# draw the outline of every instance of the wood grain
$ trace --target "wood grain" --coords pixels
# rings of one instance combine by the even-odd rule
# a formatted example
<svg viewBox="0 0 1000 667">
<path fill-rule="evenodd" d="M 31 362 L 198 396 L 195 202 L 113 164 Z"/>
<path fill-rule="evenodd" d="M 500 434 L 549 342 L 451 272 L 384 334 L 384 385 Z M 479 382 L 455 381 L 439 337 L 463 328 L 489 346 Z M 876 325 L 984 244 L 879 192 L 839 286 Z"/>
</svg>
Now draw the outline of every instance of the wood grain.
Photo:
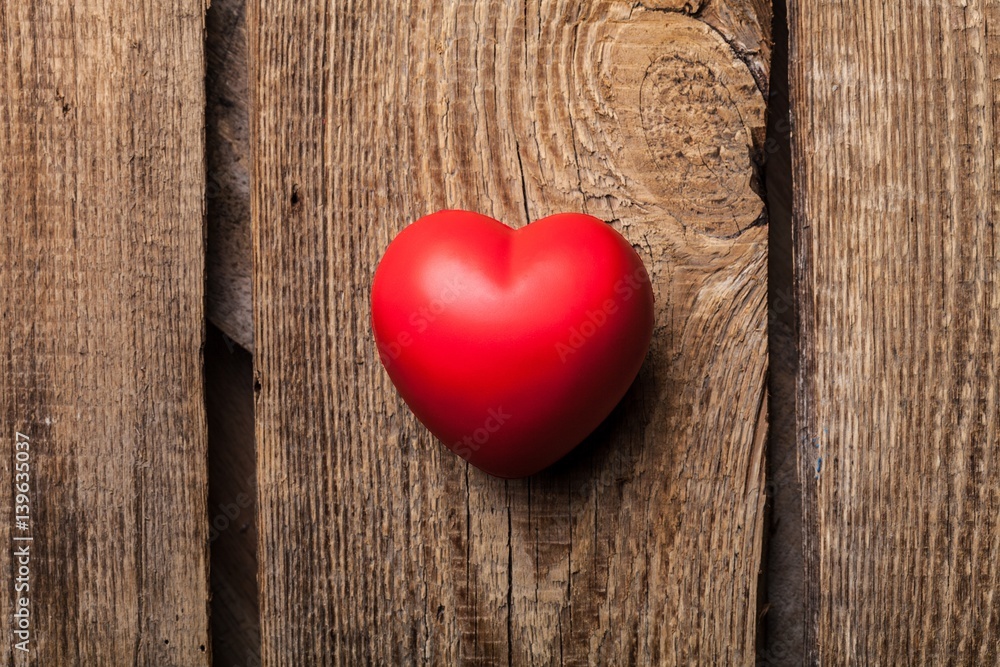
<svg viewBox="0 0 1000 667">
<path fill-rule="evenodd" d="M 1000 24 L 1000 4 L 986 0 L 863 4 L 841 0 L 790 5 L 797 272 L 800 289 L 799 450 L 806 528 L 807 660 L 827 664 L 996 664 L 998 659 L 1000 572 L 995 555 L 1000 547 L 997 490 L 1000 486 L 998 380 L 1000 293 L 996 278 L 1000 257 L 994 224 L 998 217 L 997 159 L 1000 53 L 994 26 Z"/>
<path fill-rule="evenodd" d="M 249 107 L 245 4 L 244 0 L 214 0 L 206 15 L 206 134 L 207 290 L 206 307 L 208 319 L 244 348 L 253 352 L 250 216 Z"/>
<path fill-rule="evenodd" d="M 77 2 L 9 0 L 0 7 L 0 232 L 0 430 L 3 500 L 0 504 L 1 651 L 7 664 L 78 665 L 209 665 L 206 493 L 206 433 L 200 348 L 204 337 L 203 240 L 204 165 L 203 4 L 193 0 L 170 3 L 81 0 Z M 12 536 L 26 534 L 13 528 L 12 490 L 15 430 L 30 436 L 32 449 L 30 614 L 33 632 L 28 655 L 12 647 L 13 581 Z"/>
<path fill-rule="evenodd" d="M 602 664 L 753 663 L 763 523 L 766 386 L 766 230 L 753 157 L 763 140 L 770 16 L 764 3 L 739 1 L 657 8 L 630 2 L 348 2 L 250 3 L 252 189 L 262 654 L 263 664 Z M 427 435 L 400 401 L 378 363 L 368 324 L 369 283 L 377 260 L 395 233 L 419 216 L 448 206 L 475 209 L 518 226 L 556 211 L 581 210 L 605 218 L 632 241 L 651 271 L 657 299 L 657 326 L 651 355 L 630 394 L 600 429 L 566 461 L 531 479 L 504 483 L 471 469 Z"/>
</svg>

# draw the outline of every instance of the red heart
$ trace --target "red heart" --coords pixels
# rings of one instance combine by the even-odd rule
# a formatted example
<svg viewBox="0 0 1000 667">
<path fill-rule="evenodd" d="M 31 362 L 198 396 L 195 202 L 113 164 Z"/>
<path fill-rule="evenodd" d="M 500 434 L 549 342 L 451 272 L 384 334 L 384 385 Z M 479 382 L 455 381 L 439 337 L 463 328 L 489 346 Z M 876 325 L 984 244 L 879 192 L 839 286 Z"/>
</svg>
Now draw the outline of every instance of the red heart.
<svg viewBox="0 0 1000 667">
<path fill-rule="evenodd" d="M 376 270 L 372 286 L 372 324 L 380 356 L 390 378 L 419 420 L 452 451 L 493 476 L 512 478 L 534 474 L 564 456 L 594 430 L 621 399 L 636 376 L 650 344 L 654 318 L 652 289 L 641 259 L 626 240 L 608 224 L 583 214 L 555 214 L 516 231 L 489 217 L 466 211 L 444 211 L 424 217 L 404 229 L 391 243 Z"/>
</svg>

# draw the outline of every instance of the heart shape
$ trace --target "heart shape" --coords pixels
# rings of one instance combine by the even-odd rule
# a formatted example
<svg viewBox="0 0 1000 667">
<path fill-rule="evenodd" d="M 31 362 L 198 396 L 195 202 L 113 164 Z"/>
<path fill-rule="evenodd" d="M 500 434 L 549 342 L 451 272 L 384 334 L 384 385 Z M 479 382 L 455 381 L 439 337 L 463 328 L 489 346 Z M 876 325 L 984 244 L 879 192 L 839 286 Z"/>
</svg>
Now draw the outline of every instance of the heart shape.
<svg viewBox="0 0 1000 667">
<path fill-rule="evenodd" d="M 453 452 L 491 475 L 507 478 L 525 477 L 546 468 L 574 448 L 605 419 L 635 379 L 650 345 L 654 319 L 653 295 L 648 275 L 638 254 L 618 232 L 597 218 L 580 214 L 556 214 L 515 230 L 492 218 L 471 212 L 450 210 L 427 216 L 406 227 L 390 244 L 374 274 L 371 299 L 372 326 L 382 362 L 398 391 L 420 421 Z"/>
</svg>

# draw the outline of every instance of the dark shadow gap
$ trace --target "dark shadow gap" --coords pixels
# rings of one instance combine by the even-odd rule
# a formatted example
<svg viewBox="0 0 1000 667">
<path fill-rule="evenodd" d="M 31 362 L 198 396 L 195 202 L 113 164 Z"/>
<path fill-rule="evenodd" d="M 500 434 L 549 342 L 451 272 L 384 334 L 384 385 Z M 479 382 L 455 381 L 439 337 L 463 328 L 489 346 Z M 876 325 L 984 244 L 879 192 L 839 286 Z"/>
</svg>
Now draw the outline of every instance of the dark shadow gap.
<svg viewBox="0 0 1000 667">
<path fill-rule="evenodd" d="M 257 578 L 256 477 L 254 438 L 254 384 L 252 355 L 222 331 L 251 346 L 252 334 L 246 305 L 249 301 L 249 195 L 246 157 L 249 153 L 246 81 L 245 0 L 214 0 L 206 14 L 205 50 L 206 247 L 206 313 L 209 320 L 204 350 L 205 391 L 208 432 L 210 571 L 211 595 L 210 610 L 213 663 L 227 667 L 260 665 L 260 626 Z"/>
<path fill-rule="evenodd" d="M 209 323 L 204 354 L 209 456 L 209 527 L 211 567 L 211 619 L 213 658 L 218 665 L 260 665 L 260 639 L 257 573 L 256 489 L 254 441 L 254 402 L 252 356 L 234 343 L 215 327 Z"/>
<path fill-rule="evenodd" d="M 769 432 L 766 465 L 767 495 L 763 559 L 760 584 L 761 604 L 756 663 L 761 666 L 803 664 L 803 587 L 802 516 L 795 430 L 795 393 L 797 362 L 797 343 L 794 326 L 795 316 L 792 222 L 791 126 L 789 108 L 788 48 L 789 38 L 785 0 L 774 0 L 772 32 L 774 43 L 768 106 L 768 121 L 763 170 L 769 216 L 768 316 L 769 358 Z"/>
</svg>

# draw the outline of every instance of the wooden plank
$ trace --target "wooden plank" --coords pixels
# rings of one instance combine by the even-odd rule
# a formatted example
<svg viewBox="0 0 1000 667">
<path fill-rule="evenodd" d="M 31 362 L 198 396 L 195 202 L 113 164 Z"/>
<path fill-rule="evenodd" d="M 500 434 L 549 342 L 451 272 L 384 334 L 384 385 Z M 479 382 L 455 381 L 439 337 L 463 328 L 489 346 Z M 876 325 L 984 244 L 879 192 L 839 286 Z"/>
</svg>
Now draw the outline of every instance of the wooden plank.
<svg viewBox="0 0 1000 667">
<path fill-rule="evenodd" d="M 206 122 L 207 282 L 206 310 L 209 320 L 244 348 L 253 352 L 249 170 L 249 109 L 245 5 L 244 0 L 214 0 L 206 15 Z"/>
<path fill-rule="evenodd" d="M 766 227 L 754 180 L 753 152 L 763 140 L 769 12 L 762 2 L 662 3 L 658 9 L 631 2 L 349 2 L 286 0 L 265 5 L 256 0 L 248 5 L 251 62 L 255 358 L 263 663 L 602 664 L 753 663 L 763 524 L 766 369 Z M 426 434 L 400 402 L 377 360 L 368 322 L 369 283 L 377 260 L 395 233 L 419 216 L 446 207 L 471 208 L 518 225 L 560 210 L 581 210 L 608 219 L 632 241 L 650 268 L 658 302 L 655 340 L 647 364 L 626 400 L 592 438 L 565 462 L 529 480 L 503 482 L 469 468 Z"/>
<path fill-rule="evenodd" d="M 254 408 L 252 356 L 209 325 L 205 351 L 206 398 L 209 450 L 209 539 L 211 544 L 212 626 L 213 660 L 218 665 L 260 665 L 259 607 L 258 601 L 255 516 L 256 512 L 256 479 L 254 449 Z"/>
<path fill-rule="evenodd" d="M 203 249 L 204 155 L 203 4 L 195 0 L 170 3 L 103 1 L 8 0 L 0 8 L 0 238 L 0 455 L 4 501 L 0 502 L 1 652 L 9 664 L 82 665 L 141 664 L 209 665 L 205 419 L 200 348 L 204 330 Z M 13 491 L 16 431 L 30 436 L 29 520 L 26 531 L 14 526 Z M 14 647 L 11 620 L 19 597 L 27 597 L 31 632 L 27 655 Z M 16 537 L 30 536 L 29 590 L 14 595 Z"/>
<path fill-rule="evenodd" d="M 989 0 L 922 2 L 895 0 L 870 5 L 843 0 L 790 5 L 795 201 L 800 318 L 799 441 L 806 530 L 807 661 L 830 664 L 995 664 L 998 660 L 1000 571 L 995 555 L 1000 547 L 998 511 L 1000 424 L 997 361 L 1000 356 L 1000 294 L 996 277 L 1000 255 L 994 224 L 999 215 L 996 159 L 1000 46 L 993 27 L 1000 24 L 1000 5 Z"/>
</svg>

